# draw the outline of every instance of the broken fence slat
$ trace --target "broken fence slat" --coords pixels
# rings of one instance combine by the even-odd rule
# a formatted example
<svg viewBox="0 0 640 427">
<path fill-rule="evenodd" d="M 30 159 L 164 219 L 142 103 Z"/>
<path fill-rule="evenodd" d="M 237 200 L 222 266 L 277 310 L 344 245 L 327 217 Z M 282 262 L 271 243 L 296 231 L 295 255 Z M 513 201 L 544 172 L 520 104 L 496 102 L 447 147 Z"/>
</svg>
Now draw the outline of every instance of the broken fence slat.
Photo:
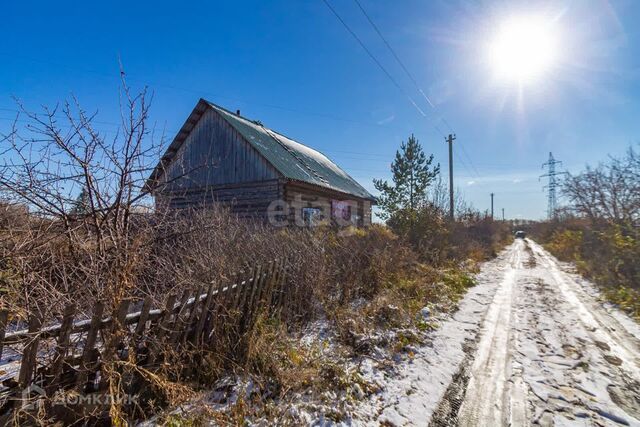
<svg viewBox="0 0 640 427">
<path fill-rule="evenodd" d="M 254 304 L 253 310 L 255 311 L 260 309 L 264 303 L 264 298 L 267 286 L 271 276 L 273 274 L 274 268 L 273 262 L 270 262 L 267 267 L 267 268 L 262 277 L 260 283 Z"/>
<path fill-rule="evenodd" d="M 279 295 L 278 310 L 281 316 L 284 310 L 284 316 L 287 316 L 286 305 L 285 280 L 286 269 L 285 268 L 285 261 L 283 260 L 280 267 L 279 271 L 278 282 Z"/>
<path fill-rule="evenodd" d="M 219 286 L 214 299 L 211 306 L 210 310 L 211 314 L 211 321 L 209 331 L 209 338 L 206 343 L 209 345 L 213 344 L 216 338 L 220 326 L 225 315 L 226 314 L 222 312 L 225 308 L 226 301 L 228 298 L 229 290 L 228 286 L 226 291 L 223 291 L 224 287 Z"/>
<path fill-rule="evenodd" d="M 57 337 L 57 342 L 50 368 L 46 370 L 45 384 L 50 390 L 59 387 L 67 365 L 71 367 L 78 366 L 74 385 L 80 392 L 84 391 L 89 378 L 97 376 L 98 360 L 110 360 L 123 338 L 122 329 L 133 329 L 133 348 L 138 346 L 140 337 L 149 336 L 155 338 L 151 346 L 148 360 L 154 362 L 162 350 L 161 341 L 175 344 L 191 338 L 198 345 L 208 344 L 214 339 L 216 326 L 229 322 L 230 330 L 220 329 L 222 333 L 244 331 L 255 320 L 256 314 L 263 306 L 267 309 L 286 312 L 294 301 L 292 297 L 286 295 L 286 283 L 285 260 L 281 258 L 268 263 L 264 267 L 256 264 L 248 278 L 245 272 L 234 275 L 234 281 L 225 287 L 209 284 L 206 294 L 202 285 L 193 293 L 185 290 L 176 306 L 176 295 L 170 295 L 164 308 L 152 309 L 152 300 L 149 296 L 143 300 L 141 311 L 136 313 L 128 313 L 129 301 L 123 301 L 112 316 L 103 319 L 104 303 L 97 302 L 90 319 L 73 322 L 78 310 L 72 305 L 67 306 L 60 324 L 42 328 L 43 315 L 29 317 L 29 329 L 5 334 L 10 312 L 0 309 L 0 357 L 4 346 L 11 344 L 25 343 L 24 353 L 19 375 L 19 384 L 28 386 L 36 370 L 38 347 L 41 340 Z M 87 332 L 85 337 L 80 336 L 83 348 L 80 356 L 68 357 L 72 335 Z M 102 354 L 97 350 L 98 335 L 105 332 Z M 155 326 L 150 331 L 145 327 L 151 320 Z M 229 319 L 230 312 L 235 314 Z"/>
</svg>

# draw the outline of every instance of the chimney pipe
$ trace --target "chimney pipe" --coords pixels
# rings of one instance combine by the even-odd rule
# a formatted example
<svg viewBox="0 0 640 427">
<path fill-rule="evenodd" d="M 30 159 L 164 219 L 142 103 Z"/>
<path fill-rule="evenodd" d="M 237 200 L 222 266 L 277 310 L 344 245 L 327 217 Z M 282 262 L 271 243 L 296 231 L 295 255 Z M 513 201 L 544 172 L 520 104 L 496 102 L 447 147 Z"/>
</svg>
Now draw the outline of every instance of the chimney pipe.
<svg viewBox="0 0 640 427">
<path fill-rule="evenodd" d="M 239 116 L 240 116 L 240 110 L 239 108 L 236 112 L 236 115 Z"/>
</svg>

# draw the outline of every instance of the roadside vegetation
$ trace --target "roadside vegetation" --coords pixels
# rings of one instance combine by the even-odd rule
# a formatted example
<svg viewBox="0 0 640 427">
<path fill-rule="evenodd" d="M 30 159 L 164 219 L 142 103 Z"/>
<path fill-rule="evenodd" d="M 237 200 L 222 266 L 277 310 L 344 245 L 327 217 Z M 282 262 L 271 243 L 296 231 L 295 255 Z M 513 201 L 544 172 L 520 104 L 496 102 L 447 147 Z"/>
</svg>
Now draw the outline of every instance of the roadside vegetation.
<svg viewBox="0 0 640 427">
<path fill-rule="evenodd" d="M 568 176 L 563 187 L 563 192 L 570 205 L 552 221 L 536 225 L 534 232 L 547 249 L 561 260 L 573 262 L 580 273 L 600 286 L 605 297 L 640 320 L 640 155 L 632 146 L 623 157 L 610 159 L 594 168 L 589 167 L 581 173 Z"/>
<path fill-rule="evenodd" d="M 330 226 L 282 229 L 256 222 L 240 221 L 220 207 L 176 212 L 155 212 L 148 207 L 147 176 L 162 150 L 149 126 L 149 107 L 145 93 L 133 96 L 124 84 L 122 131 L 112 140 L 93 128 L 93 117 L 76 104 L 66 104 L 59 110 L 49 110 L 37 115 L 23 110 L 29 128 L 18 128 L 0 138 L 4 160 L 0 168 L 1 209 L 0 214 L 0 307 L 11 312 L 10 324 L 21 328 L 30 313 L 42 313 L 44 324 L 59 323 L 65 305 L 73 301 L 87 317 L 97 301 L 105 301 L 111 314 L 125 298 L 137 306 L 148 296 L 160 307 L 167 295 L 212 282 L 232 283 L 234 274 L 280 258 L 287 259 L 287 283 L 295 309 L 272 313 L 266 309 L 238 340 L 220 341 L 210 348 L 184 347 L 166 357 L 158 370 L 137 368 L 134 358 L 103 360 L 110 394 L 121 395 L 134 377 L 142 399 L 130 407 L 114 399 L 107 413 L 45 412 L 17 416 L 16 423 L 33 417 L 38 422 L 67 421 L 97 423 L 101 420 L 119 424 L 149 418 L 164 408 L 173 408 L 213 389 L 218 397 L 202 403 L 201 411 L 184 415 L 174 412 L 156 419 L 169 425 L 189 425 L 202 417 L 239 425 L 246 417 L 273 420 L 285 416 L 282 403 L 306 398 L 331 403 L 339 395 L 344 402 L 358 400 L 377 389 L 349 369 L 349 362 L 383 347 L 388 353 L 411 357 L 411 346 L 418 344 L 429 330 L 438 326 L 431 313 L 451 311 L 470 286 L 478 263 L 494 256 L 510 235 L 509 227 L 467 207 L 458 199 L 456 220 L 448 219 L 445 188 L 439 179 L 439 170 L 413 137 L 400 148 L 393 167 L 393 183 L 375 181 L 382 193 L 382 214 L 387 222 L 364 229 L 341 229 Z M 316 324 L 329 333 L 307 342 L 303 339 Z M 339 419 L 340 411 L 325 416 Z"/>
</svg>

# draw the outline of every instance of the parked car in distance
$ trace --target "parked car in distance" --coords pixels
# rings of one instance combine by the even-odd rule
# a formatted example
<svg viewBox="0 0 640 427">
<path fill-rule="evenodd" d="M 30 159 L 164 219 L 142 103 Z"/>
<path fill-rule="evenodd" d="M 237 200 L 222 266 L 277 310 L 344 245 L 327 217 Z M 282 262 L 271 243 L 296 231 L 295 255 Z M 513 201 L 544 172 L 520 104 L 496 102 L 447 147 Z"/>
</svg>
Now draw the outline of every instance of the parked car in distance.
<svg viewBox="0 0 640 427">
<path fill-rule="evenodd" d="M 524 239 L 526 237 L 526 233 L 524 231 L 520 230 L 515 232 L 515 238 Z"/>
</svg>

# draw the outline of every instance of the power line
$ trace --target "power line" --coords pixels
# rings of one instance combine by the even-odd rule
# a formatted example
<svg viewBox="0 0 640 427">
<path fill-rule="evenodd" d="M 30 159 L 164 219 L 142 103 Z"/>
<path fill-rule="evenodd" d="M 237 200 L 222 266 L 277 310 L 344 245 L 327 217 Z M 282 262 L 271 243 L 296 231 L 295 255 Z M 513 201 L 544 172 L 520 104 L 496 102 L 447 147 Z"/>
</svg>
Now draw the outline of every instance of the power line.
<svg viewBox="0 0 640 427">
<path fill-rule="evenodd" d="M 221 99 L 242 104 L 290 112 L 296 114 L 325 118 L 330 120 L 361 125 L 371 127 L 394 129 L 400 129 L 399 127 L 352 119 L 347 118 L 325 113 L 313 111 L 297 109 L 269 103 L 253 102 L 248 102 L 231 96 L 227 96 L 205 91 L 197 90 L 169 84 L 148 82 L 138 78 L 127 76 L 127 80 L 131 82 L 136 82 L 154 88 L 161 88 L 195 94 L 199 96 L 206 96 L 212 98 L 209 100 Z M 47 64 L 77 72 L 80 71 L 86 74 L 92 74 L 110 80 L 115 78 L 115 75 L 85 68 L 81 69 L 73 68 L 51 61 L 28 57 L 21 55 L 10 55 L 6 53 L 0 52 L 0 55 L 15 57 L 20 58 L 39 63 Z"/>
<path fill-rule="evenodd" d="M 480 175 L 470 156 L 469 156 L 464 147 L 464 145 L 460 144 L 460 146 L 464 155 L 465 155 L 471 166 L 477 177 L 480 178 Z"/>
<path fill-rule="evenodd" d="M 402 69 L 413 84 L 417 91 L 419 92 L 436 114 L 437 118 L 445 125 L 449 132 L 453 133 L 453 129 L 443 115 L 438 113 L 438 109 L 421 88 L 413 74 L 409 70 L 408 68 L 400 58 L 395 50 L 384 36 L 378 27 L 364 8 L 359 0 L 354 0 L 358 7 L 374 30 L 386 46 Z M 469 163 L 479 178 L 480 176 L 471 159 L 465 151 L 463 144 L 459 143 Z"/>
<path fill-rule="evenodd" d="M 354 0 L 363 14 L 371 25 L 378 35 L 382 40 L 411 81 L 419 92 L 421 94 L 431 107 L 435 109 L 435 106 L 427 96 L 421 88 L 412 74 L 404 64 L 390 44 L 383 35 L 377 26 L 370 17 L 362 5 L 358 0 Z"/>
<path fill-rule="evenodd" d="M 168 84 L 156 84 L 146 83 L 140 79 L 126 77 L 129 81 L 142 83 L 157 87 L 163 87 L 168 89 L 181 91 L 231 100 L 244 104 L 261 106 L 296 113 L 316 116 L 338 121 L 346 122 L 369 126 L 392 128 L 391 126 L 383 125 L 344 118 L 322 113 L 300 110 L 282 106 L 271 104 L 248 102 L 225 96 L 204 91 L 199 91 Z M 323 0 L 327 6 L 347 30 L 356 40 L 365 51 L 392 82 L 410 102 L 423 117 L 427 118 L 427 115 L 405 90 L 400 85 L 357 35 L 340 16 L 334 8 L 325 0 Z M 79 70 L 52 61 L 48 61 L 19 55 L 21 58 L 36 62 L 54 65 L 76 71 Z M 113 79 L 116 77 L 108 73 L 90 69 L 84 68 L 79 71 L 96 75 L 104 78 Z M 112 122 L 92 120 L 92 123 L 102 124 L 119 128 L 122 124 Z M 413 76 L 410 77 L 421 93 L 433 108 L 435 108 L 430 101 L 419 87 Z M 438 133 L 444 135 L 441 129 L 435 123 L 430 123 Z M 0 110 L 12 112 L 21 113 L 22 111 L 16 109 L 0 108 Z M 0 120 L 14 121 L 14 118 L 6 118 L 0 117 Z M 350 152 L 351 154 L 364 155 L 370 153 Z M 450 127 L 443 117 L 439 117 L 447 127 Z M 30 123 L 26 120 L 21 118 L 17 122 Z M 392 49 L 384 37 L 379 33 L 390 49 Z M 466 164 L 463 163 L 463 167 L 470 173 Z M 175 134 L 177 130 L 166 130 Z M 407 73 L 408 69 L 402 63 L 403 67 Z M 457 157 L 462 161 L 462 157 L 457 154 Z M 394 50 L 394 56 L 399 60 Z"/>
<path fill-rule="evenodd" d="M 453 150 L 455 155 L 455 157 L 462 166 L 465 171 L 471 176 L 475 175 L 472 172 L 469 168 L 466 163 L 460 155 L 458 151 L 455 146 L 453 146 Z M 477 175 L 476 176 L 477 178 L 481 178 Z"/>
<path fill-rule="evenodd" d="M 383 72 L 392 83 L 409 101 L 414 107 L 423 117 L 427 117 L 426 113 L 421 109 L 413 99 L 400 85 L 397 81 L 387 70 L 371 51 L 370 51 L 359 37 L 349 26 L 327 0 L 322 0 L 327 7 L 344 27 L 358 43 L 361 47 Z M 434 124 L 434 128 L 444 137 L 444 133 Z"/>
</svg>

